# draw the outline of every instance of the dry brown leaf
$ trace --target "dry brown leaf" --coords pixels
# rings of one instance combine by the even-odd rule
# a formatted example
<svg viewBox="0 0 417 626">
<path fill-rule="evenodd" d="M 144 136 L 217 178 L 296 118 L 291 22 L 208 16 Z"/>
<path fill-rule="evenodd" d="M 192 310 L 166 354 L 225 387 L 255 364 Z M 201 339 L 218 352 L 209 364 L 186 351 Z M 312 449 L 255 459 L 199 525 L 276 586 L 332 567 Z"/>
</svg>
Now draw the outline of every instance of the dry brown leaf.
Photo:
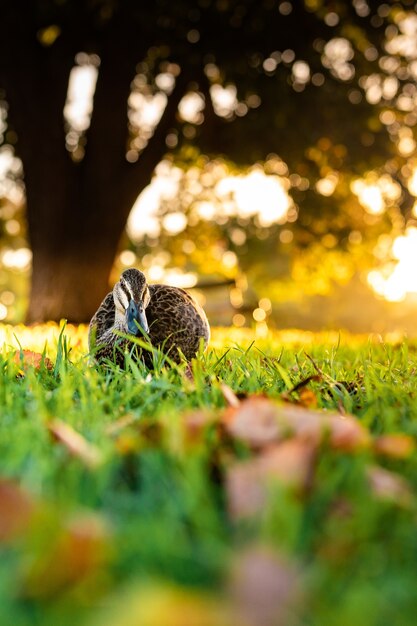
<svg viewBox="0 0 417 626">
<path fill-rule="evenodd" d="M 37 370 L 40 370 L 42 366 L 43 366 L 50 371 L 52 370 L 54 366 L 51 360 L 43 355 L 29 350 L 19 350 L 14 353 L 13 362 L 24 370 L 28 367 L 32 367 Z"/>
<path fill-rule="evenodd" d="M 230 517 L 235 520 L 252 516 L 260 512 L 264 508 L 266 501 L 266 491 L 259 466 L 258 459 L 254 459 L 246 462 L 237 463 L 228 468 L 226 475 L 226 492 L 228 509 Z"/>
<path fill-rule="evenodd" d="M 312 390 L 308 389 L 303 389 L 300 393 L 299 400 L 299 404 L 304 407 L 309 408 L 316 408 L 318 404 L 318 399 L 316 394 Z"/>
<path fill-rule="evenodd" d="M 278 554 L 267 548 L 256 546 L 248 549 L 237 557 L 233 565 L 229 584 L 231 599 L 235 609 L 238 624 L 244 624 L 250 626 L 289 626 L 295 623 L 292 618 L 295 607 L 300 605 L 301 597 L 300 573 L 298 567 L 287 558 Z"/>
<path fill-rule="evenodd" d="M 329 418 L 330 422 L 329 425 L 330 435 L 329 440 L 331 447 L 347 452 L 354 452 L 359 449 L 366 448 L 369 444 L 371 440 L 368 432 L 360 423 L 357 419 L 351 416 L 344 416 L 334 415 Z"/>
<path fill-rule="evenodd" d="M 32 597 L 48 597 L 63 591 L 70 586 L 77 584 L 89 577 L 99 574 L 108 562 L 110 553 L 109 529 L 104 519 L 96 514 L 82 514 L 74 518 L 61 530 L 48 547 L 48 551 L 42 551 L 30 565 L 24 580 L 24 595 Z"/>
<path fill-rule="evenodd" d="M 377 454 L 397 459 L 404 459 L 409 457 L 415 451 L 415 442 L 409 435 L 401 433 L 397 433 L 395 434 L 388 434 L 377 437 L 374 443 L 374 449 Z"/>
<path fill-rule="evenodd" d="M 277 441 L 282 433 L 277 418 L 277 405 L 267 399 L 262 397 L 253 396 L 241 402 L 236 406 L 230 406 L 223 415 L 223 421 L 229 434 L 244 441 L 254 448 L 260 448 Z"/>
<path fill-rule="evenodd" d="M 294 438 L 285 441 L 268 449 L 263 454 L 259 456 L 259 463 L 263 473 L 271 476 L 286 484 L 294 487 L 303 489 L 309 486 L 311 482 L 316 449 L 315 444 L 301 439 Z"/>
<path fill-rule="evenodd" d="M 346 451 L 354 451 L 359 448 L 365 447 L 369 444 L 370 438 L 367 431 L 356 418 L 335 413 L 307 409 L 297 406 L 287 405 L 278 406 L 279 420 L 282 426 L 286 425 L 288 430 L 294 435 L 318 443 L 327 436 L 331 447 Z"/>
<path fill-rule="evenodd" d="M 247 461 L 235 463 L 226 471 L 226 489 L 229 512 L 233 520 L 253 515 L 262 511 L 265 505 L 268 491 L 268 485 L 272 482 L 277 481 L 296 490 L 304 490 L 309 487 L 312 479 L 316 447 L 313 443 L 300 439 L 290 439 L 271 447 L 255 458 Z"/>
<path fill-rule="evenodd" d="M 11 480 L 2 478 L 0 481 L 0 543 L 7 542 L 26 530 L 30 524 L 35 505 L 31 498 L 18 484 Z"/>
<path fill-rule="evenodd" d="M 190 382 L 194 382 L 195 380 L 192 365 L 189 363 L 188 363 L 185 368 L 184 372 L 184 376 L 186 380 Z"/>
<path fill-rule="evenodd" d="M 107 425 L 105 429 L 106 434 L 112 436 L 118 434 L 122 430 L 127 427 L 131 425 L 137 421 L 138 417 L 132 414 L 128 414 L 119 418 L 115 421 Z"/>
<path fill-rule="evenodd" d="M 317 395 L 311 390 L 305 387 L 311 382 L 322 381 L 322 374 L 314 374 L 316 375 L 311 375 L 297 383 L 292 389 L 291 389 L 280 394 L 283 401 L 292 403 L 307 407 L 317 407 Z M 298 399 L 292 396 L 295 392 L 299 392 L 299 397 Z"/>
<path fill-rule="evenodd" d="M 228 406 L 236 408 L 240 406 L 240 401 L 239 399 L 234 392 L 229 386 L 224 383 L 221 383 L 220 386 L 223 396 Z"/>
<path fill-rule="evenodd" d="M 371 490 L 378 499 L 392 501 L 402 506 L 409 506 L 412 502 L 414 494 L 408 482 L 401 476 L 374 464 L 367 469 L 367 474 Z"/>
<path fill-rule="evenodd" d="M 192 444 L 200 443 L 203 439 L 207 426 L 213 422 L 213 418 L 206 412 L 201 410 L 197 410 L 193 412 L 186 414 L 183 418 L 184 433 L 186 442 Z"/>
<path fill-rule="evenodd" d="M 48 428 L 54 439 L 63 445 L 68 450 L 70 454 L 78 458 L 86 464 L 89 467 L 93 468 L 98 466 L 101 461 L 101 453 L 94 445 L 90 443 L 79 433 L 68 424 L 58 419 L 55 419 L 48 423 Z"/>
<path fill-rule="evenodd" d="M 287 403 L 278 404 L 264 397 L 253 396 L 241 402 L 238 407 L 230 407 L 223 413 L 223 421 L 229 434 L 245 442 L 253 448 L 258 449 L 269 445 L 289 436 L 296 436 L 318 444 L 327 436 L 330 444 L 334 448 L 346 451 L 352 451 L 367 446 L 370 440 L 369 435 L 365 428 L 353 416 L 344 416 L 340 414 L 310 409 Z"/>
</svg>

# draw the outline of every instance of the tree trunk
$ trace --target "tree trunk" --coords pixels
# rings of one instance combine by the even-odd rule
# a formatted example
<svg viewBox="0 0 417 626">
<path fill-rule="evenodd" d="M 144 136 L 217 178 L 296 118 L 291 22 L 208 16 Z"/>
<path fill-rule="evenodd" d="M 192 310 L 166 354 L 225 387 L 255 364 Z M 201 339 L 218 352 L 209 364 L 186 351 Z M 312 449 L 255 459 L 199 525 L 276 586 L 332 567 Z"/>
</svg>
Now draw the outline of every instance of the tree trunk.
<svg viewBox="0 0 417 626">
<path fill-rule="evenodd" d="M 36 18 L 21 8 L 26 19 L 22 19 L 12 3 L 8 3 L 5 15 L 10 35 L 0 46 L 0 84 L 6 88 L 6 97 L 10 106 L 8 120 L 18 135 L 16 151 L 23 163 L 26 194 L 29 239 L 33 255 L 32 279 L 27 322 L 67 319 L 72 322 L 88 322 L 109 289 L 109 275 L 129 212 L 136 198 L 151 179 L 152 172 L 166 151 L 165 139 L 168 129 L 175 125 L 177 107 L 186 87 L 182 76 L 177 82 L 159 124 L 136 164 L 128 163 L 125 158 L 128 136 L 127 104 L 136 64 L 146 53 L 149 44 L 126 16 L 122 5 L 106 31 L 100 37 L 99 52 L 101 60 L 90 127 L 86 133 L 86 153 L 81 163 L 74 163 L 65 147 L 65 132 L 63 115 L 69 76 L 75 52 L 80 50 L 76 28 L 72 23 L 66 36 L 62 34 L 52 48 L 44 49 L 38 44 Z M 15 63 L 6 62 L 3 52 L 15 57 Z"/>
<path fill-rule="evenodd" d="M 125 207 L 113 217 L 112 229 L 108 223 L 108 216 L 112 207 L 121 208 L 116 187 L 103 181 L 101 185 L 107 193 L 107 202 L 99 206 L 102 215 L 92 219 L 88 206 L 97 206 L 101 199 L 90 187 L 89 194 L 79 184 L 78 166 L 65 155 L 65 170 L 61 170 L 58 159 L 53 163 L 44 156 L 34 168 L 31 160 L 25 159 L 25 173 L 29 234 L 33 257 L 30 302 L 26 322 L 66 319 L 71 322 L 88 322 L 91 318 L 109 288 L 108 280 L 124 224 L 123 219 L 131 207 Z M 45 168 L 47 175 L 38 174 L 39 167 Z"/>
</svg>

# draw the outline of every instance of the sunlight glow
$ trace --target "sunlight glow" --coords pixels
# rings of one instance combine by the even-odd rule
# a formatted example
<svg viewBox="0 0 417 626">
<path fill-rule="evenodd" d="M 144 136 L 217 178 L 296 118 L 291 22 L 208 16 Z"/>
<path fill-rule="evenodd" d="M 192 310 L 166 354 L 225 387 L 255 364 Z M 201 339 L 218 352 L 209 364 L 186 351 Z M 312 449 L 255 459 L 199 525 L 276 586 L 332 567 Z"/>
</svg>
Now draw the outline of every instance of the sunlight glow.
<svg viewBox="0 0 417 626">
<path fill-rule="evenodd" d="M 385 205 L 381 189 L 375 184 L 368 185 L 361 181 L 357 180 L 352 185 L 352 190 L 358 197 L 360 203 L 369 214 L 378 215 L 383 213 L 385 209 Z"/>
<path fill-rule="evenodd" d="M 178 110 L 180 115 L 183 120 L 192 123 L 201 123 L 204 119 L 202 114 L 205 104 L 203 96 L 196 92 L 188 92 L 182 99 L 179 104 Z"/>
<path fill-rule="evenodd" d="M 67 100 L 64 109 L 64 115 L 66 120 L 72 129 L 78 133 L 84 132 L 89 126 L 93 107 L 93 100 L 98 74 L 98 70 L 96 66 L 91 64 L 77 65 L 71 70 L 68 87 Z"/>
<path fill-rule="evenodd" d="M 417 167 L 416 167 L 413 172 L 408 182 L 407 186 L 409 191 L 412 195 L 417 197 Z"/>
<path fill-rule="evenodd" d="M 129 121 L 137 128 L 150 133 L 154 130 L 160 120 L 168 100 L 166 94 L 162 92 L 146 95 L 136 91 L 130 95 L 128 103 L 130 108 L 129 115 Z"/>
<path fill-rule="evenodd" d="M 354 67 L 349 61 L 353 58 L 354 54 L 352 44 L 347 39 L 340 37 L 332 39 L 326 43 L 322 57 L 323 66 L 329 69 L 333 75 L 342 80 L 351 80 L 355 73 Z"/>
<path fill-rule="evenodd" d="M 22 162 L 15 156 L 14 151 L 10 146 L 5 145 L 0 148 L 0 198 L 7 198 L 16 205 L 22 204 L 24 196 L 23 186 L 14 179 L 19 178 L 22 174 Z"/>
<path fill-rule="evenodd" d="M 416 270 L 417 262 L 417 228 L 411 227 L 406 230 L 405 235 L 397 237 L 394 241 L 391 252 L 393 257 L 397 262 L 394 267 L 388 266 L 384 269 L 371 271 L 368 275 L 368 281 L 374 291 L 388 300 L 394 302 L 404 300 L 407 295 L 412 293 L 417 294 L 417 274 Z"/>
<path fill-rule="evenodd" d="M 162 225 L 165 230 L 169 233 L 173 235 L 177 234 L 181 232 L 186 228 L 187 224 L 187 218 L 184 213 L 180 212 L 173 212 L 165 215 L 162 219 Z"/>
<path fill-rule="evenodd" d="M 417 56 L 417 15 L 413 14 L 410 12 L 406 14 L 402 12 L 398 12 L 397 26 L 399 27 L 400 33 L 391 38 L 385 45 L 386 51 L 393 55 L 401 55 L 408 59 L 415 59 Z"/>
<path fill-rule="evenodd" d="M 288 194 L 284 181 L 278 176 L 265 174 L 258 170 L 254 170 L 245 176 L 226 177 L 217 184 L 216 191 L 220 197 L 226 197 L 231 194 L 237 206 L 237 214 L 241 217 L 252 217 L 256 215 L 260 226 L 267 227 L 275 223 L 281 223 L 285 222 L 289 210 L 293 202 Z"/>
<path fill-rule="evenodd" d="M 293 79 L 298 82 L 302 84 L 307 83 L 310 79 L 310 68 L 308 64 L 304 61 L 299 60 L 295 62 L 292 67 Z"/>
<path fill-rule="evenodd" d="M 383 213 L 388 205 L 392 205 L 400 200 L 401 196 L 401 187 L 392 177 L 386 174 L 376 178 L 375 173 L 371 173 L 366 179 L 356 179 L 351 185 L 351 189 L 367 212 L 373 215 L 379 215 Z"/>
<path fill-rule="evenodd" d="M 293 205 L 292 200 L 288 193 L 289 182 L 287 178 L 276 175 L 266 175 L 261 169 L 257 168 L 242 176 L 223 176 L 215 186 L 213 200 L 197 201 L 193 209 L 195 215 L 204 220 L 214 220 L 229 217 L 254 218 L 260 227 L 268 227 L 274 224 L 281 224 L 287 222 L 288 212 Z M 129 216 L 127 227 L 129 237 L 134 241 L 139 242 L 146 236 L 153 238 L 159 237 L 162 229 L 173 235 L 181 232 L 187 227 L 187 215 L 179 210 L 164 211 L 164 205 L 174 201 L 179 192 L 181 182 L 186 182 L 184 172 L 167 161 L 163 161 L 159 164 L 152 182 L 139 196 Z M 189 181 L 191 193 L 193 185 L 199 187 L 198 180 Z"/>
<path fill-rule="evenodd" d="M 136 201 L 129 216 L 127 226 L 127 231 L 130 238 L 134 241 L 141 241 L 145 235 L 151 237 L 158 237 L 161 231 L 161 221 L 159 215 L 159 209 L 162 202 L 172 199 L 178 194 L 179 182 L 182 173 L 180 169 L 172 166 L 166 162 L 161 162 L 156 169 L 155 175 L 151 182 L 140 195 Z M 179 221 L 176 217 L 171 223 L 166 214 L 164 227 L 169 231 L 170 228 L 178 228 Z M 185 225 L 175 232 L 180 232 L 186 226 Z"/>
<path fill-rule="evenodd" d="M 6 268 L 22 271 L 27 270 L 30 266 L 32 258 L 32 253 L 30 249 L 26 248 L 20 248 L 15 250 L 11 249 L 3 249 L 1 253 L 1 260 L 3 264 Z"/>
<path fill-rule="evenodd" d="M 339 176 L 337 172 L 332 172 L 317 181 L 315 186 L 317 191 L 322 195 L 326 197 L 331 196 L 334 192 L 336 188 L 338 182 Z"/>
<path fill-rule="evenodd" d="M 222 117 L 227 117 L 231 115 L 238 105 L 237 96 L 237 88 L 233 85 L 228 85 L 224 88 L 219 84 L 215 84 L 210 87 L 210 93 L 212 100 L 214 109 L 216 114 Z"/>
</svg>

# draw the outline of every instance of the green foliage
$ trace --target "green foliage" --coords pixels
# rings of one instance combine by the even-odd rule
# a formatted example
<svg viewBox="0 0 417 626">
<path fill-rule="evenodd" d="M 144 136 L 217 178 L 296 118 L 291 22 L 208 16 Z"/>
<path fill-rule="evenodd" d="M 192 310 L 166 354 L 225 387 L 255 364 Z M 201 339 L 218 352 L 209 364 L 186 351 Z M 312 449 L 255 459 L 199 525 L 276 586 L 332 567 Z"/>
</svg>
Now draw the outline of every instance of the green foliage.
<svg viewBox="0 0 417 626">
<path fill-rule="evenodd" d="M 303 495 L 288 486 L 272 486 L 263 510 L 249 520 L 234 520 L 229 517 L 224 475 L 233 460 L 253 458 L 246 444 L 225 437 L 217 422 L 225 410 L 224 383 L 240 397 L 262 394 L 278 400 L 285 391 L 292 401 L 302 401 L 302 390 L 308 387 L 320 408 L 355 414 L 372 435 L 403 432 L 413 440 L 417 436 L 416 377 L 417 360 L 415 343 L 393 345 L 349 338 L 303 345 L 303 337 L 291 344 L 278 335 L 239 346 L 227 339 L 191 364 L 192 375 L 182 366 L 161 367 L 156 356 L 154 372 L 130 362 L 125 372 L 108 365 L 100 371 L 88 365 L 85 357 L 72 353 L 63 329 L 58 341 L 55 369 L 26 367 L 21 372 L 6 349 L 1 359 L 0 416 L 0 623 L 22 625 L 109 624 L 97 609 L 102 606 L 123 606 L 126 593 L 132 587 L 157 603 L 164 598 L 165 583 L 188 593 L 224 594 L 224 581 L 235 557 L 247 547 L 262 543 L 298 564 L 303 592 L 296 611 L 301 624 L 413 625 L 416 611 L 416 473 L 417 451 L 398 459 L 377 456 L 372 447 L 352 451 L 336 449 L 324 443 L 319 447 L 312 488 Z M 381 500 L 370 492 L 366 472 L 376 462 L 408 481 L 411 495 L 405 503 L 398 494 Z M 3 484 L 5 477 L 15 480 L 25 494 L 19 509 L 23 528 L 12 519 L 13 535 L 3 538 L 8 519 Z M 82 435 L 82 441 L 71 448 L 63 423 Z M 36 510 L 25 528 L 25 497 Z"/>
<path fill-rule="evenodd" d="M 56 289 L 66 292 L 62 308 L 30 312 L 28 319 L 52 316 L 87 321 L 104 292 L 113 254 L 135 198 L 144 190 L 161 160 L 169 160 L 194 175 L 167 199 L 156 200 L 161 237 L 140 214 L 141 235 L 130 234 L 129 251 L 156 263 L 156 252 L 169 252 L 171 267 L 198 272 L 214 278 L 246 274 L 254 287 L 268 283 L 275 292 L 287 293 L 288 279 L 317 295 L 389 259 L 389 249 L 383 258 L 374 252 L 382 232 L 394 237 L 415 224 L 413 173 L 415 169 L 415 97 L 416 57 L 413 40 L 415 14 L 412 0 L 391 3 L 377 2 L 238 0 L 139 3 L 135 0 L 103 0 L 81 2 L 37 0 L 20 21 L 26 3 L 9 0 L 3 6 L 3 36 L 0 41 L 0 78 L 0 156 L 19 156 L 9 162 L 11 171 L 0 185 L 0 196 L 7 198 L 0 212 L 0 250 L 6 269 L 29 272 L 30 259 L 25 254 L 14 257 L 12 248 L 25 245 L 21 215 L 11 204 L 18 202 L 12 182 L 21 181 L 23 164 L 28 203 L 27 212 L 30 230 L 41 228 L 28 234 L 35 257 L 33 281 L 42 265 L 77 268 L 81 258 L 100 258 L 96 274 L 103 272 L 97 296 L 86 288 L 85 301 L 91 296 L 91 308 L 73 313 L 66 299 L 73 291 L 68 280 L 59 281 Z M 282 183 L 291 202 L 288 212 L 259 220 L 268 198 L 260 192 L 249 199 L 253 206 L 230 213 L 229 197 L 216 198 L 220 210 L 210 216 L 198 215 L 198 204 L 213 202 L 215 180 L 206 185 L 207 174 L 226 158 L 230 163 L 221 176 L 255 166 Z M 81 120 L 71 119 L 67 83 L 74 70 L 92 70 L 97 89 Z M 13 306 L 8 273 L 0 272 L 0 319 L 19 319 L 25 305 Z M 189 226 L 171 230 L 163 224 L 167 213 L 186 212 Z M 359 181 L 374 192 L 373 206 L 351 187 Z M 222 265 L 222 252 L 236 253 L 237 262 L 233 265 Z M 85 273 L 80 270 L 76 282 L 81 287 Z M 39 288 L 33 289 L 31 298 L 41 297 Z M 24 103 L 33 102 L 30 118 Z M 312 276 L 308 271 L 312 265 L 319 268 Z M 22 287 L 13 290 L 22 298 Z M 325 262 L 314 263 L 318 254 Z"/>
</svg>

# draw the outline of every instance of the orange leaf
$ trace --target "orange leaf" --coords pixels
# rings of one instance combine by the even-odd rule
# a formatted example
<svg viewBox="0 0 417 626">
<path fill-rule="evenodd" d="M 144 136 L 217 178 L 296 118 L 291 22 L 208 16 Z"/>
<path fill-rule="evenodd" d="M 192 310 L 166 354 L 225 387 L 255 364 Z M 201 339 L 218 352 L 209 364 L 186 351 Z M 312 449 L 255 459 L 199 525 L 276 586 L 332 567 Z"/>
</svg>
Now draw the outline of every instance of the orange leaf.
<svg viewBox="0 0 417 626">
<path fill-rule="evenodd" d="M 241 402 L 236 398 L 238 404 L 230 406 L 224 414 L 223 418 L 227 431 L 233 436 L 244 441 L 254 448 L 260 448 L 278 440 L 282 434 L 277 417 L 277 406 L 269 400 L 262 397 L 253 396 Z"/>
<path fill-rule="evenodd" d="M 383 435 L 377 438 L 374 443 L 374 449 L 377 454 L 380 454 L 391 458 L 400 459 L 408 458 L 412 454 L 415 449 L 415 444 L 413 439 L 408 435 L 401 433 L 391 434 Z"/>
<path fill-rule="evenodd" d="M 329 425 L 330 435 L 330 444 L 333 448 L 347 452 L 352 452 L 367 447 L 370 442 L 370 438 L 369 434 L 356 418 L 350 416 L 334 415 L 330 417 Z"/>
<path fill-rule="evenodd" d="M 310 389 L 303 389 L 300 393 L 300 395 L 299 404 L 304 407 L 309 408 L 313 408 L 317 407 L 318 401 L 316 394 Z"/>
<path fill-rule="evenodd" d="M 14 353 L 13 362 L 24 369 L 32 367 L 36 370 L 40 370 L 43 365 L 46 368 L 50 371 L 52 370 L 54 366 L 51 360 L 43 355 L 29 350 L 24 350 L 20 351 L 17 351 Z"/>
<path fill-rule="evenodd" d="M 23 532 L 29 527 L 34 509 L 34 503 L 27 493 L 14 481 L 7 479 L 0 479 L 0 543 L 10 541 L 16 536 Z"/>
<path fill-rule="evenodd" d="M 70 454 L 80 459 L 88 466 L 92 468 L 96 467 L 101 461 L 101 456 L 100 452 L 95 446 L 90 443 L 79 433 L 69 425 L 60 420 L 56 419 L 48 423 L 48 428 L 54 439 L 66 447 Z"/>
<path fill-rule="evenodd" d="M 234 392 L 229 386 L 224 383 L 221 383 L 220 386 L 223 396 L 227 404 L 231 407 L 237 408 L 240 404 L 240 401 Z"/>
<path fill-rule="evenodd" d="M 213 421 L 210 415 L 206 411 L 198 410 L 193 412 L 186 414 L 183 419 L 185 439 L 187 443 L 193 444 L 201 442 L 207 427 Z"/>
<path fill-rule="evenodd" d="M 294 608 L 299 606 L 301 598 L 300 587 L 300 573 L 299 568 L 287 558 L 265 547 L 256 546 L 248 549 L 238 556 L 233 565 L 229 587 L 231 597 L 236 613 L 236 624 L 244 624 L 250 626 L 287 626 L 293 623 Z"/>
<path fill-rule="evenodd" d="M 61 592 L 69 587 L 77 584 L 88 578 L 100 575 L 109 560 L 110 549 L 109 540 L 109 533 L 105 520 L 95 514 L 83 514 L 76 517 L 68 524 L 58 532 L 45 549 L 40 552 L 37 558 L 30 562 L 25 578 L 24 591 L 26 596 L 33 597 L 48 597 Z"/>
<path fill-rule="evenodd" d="M 375 465 L 368 468 L 367 473 L 370 486 L 372 491 L 376 497 L 382 500 L 386 500 L 395 502 L 402 506 L 409 506 L 413 499 L 413 494 L 410 485 L 402 476 L 378 466 Z"/>
<path fill-rule="evenodd" d="M 278 404 L 266 398 L 256 396 L 252 396 L 240 403 L 238 407 L 229 407 L 223 415 L 223 421 L 229 434 L 244 441 L 254 449 L 262 448 L 291 435 L 303 438 L 317 444 L 327 435 L 331 446 L 335 448 L 347 451 L 353 451 L 369 444 L 369 434 L 359 422 L 353 416 L 344 416 L 338 413 L 330 413 L 323 411 L 309 409 L 289 404 Z"/>
<path fill-rule="evenodd" d="M 290 439 L 268 449 L 259 456 L 250 460 L 236 463 L 227 470 L 226 477 L 226 489 L 230 515 L 234 520 L 261 512 L 266 503 L 268 484 L 275 481 L 298 490 L 308 488 L 311 482 L 316 448 L 313 443 L 300 439 Z"/>
</svg>

